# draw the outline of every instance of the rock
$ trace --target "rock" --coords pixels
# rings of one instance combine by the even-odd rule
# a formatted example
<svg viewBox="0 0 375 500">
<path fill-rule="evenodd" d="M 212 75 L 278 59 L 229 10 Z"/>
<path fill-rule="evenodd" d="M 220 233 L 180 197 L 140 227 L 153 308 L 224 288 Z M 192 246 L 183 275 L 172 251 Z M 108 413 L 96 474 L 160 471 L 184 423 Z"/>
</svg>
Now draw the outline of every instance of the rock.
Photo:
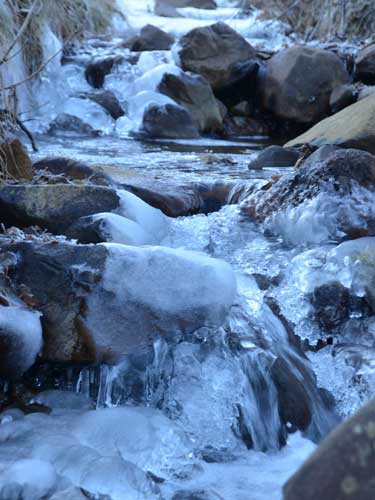
<svg viewBox="0 0 375 500">
<path fill-rule="evenodd" d="M 8 246 L 19 255 L 19 263 L 12 275 L 14 282 L 21 283 L 29 289 L 36 303 L 43 312 L 44 360 L 51 362 L 118 363 L 126 354 L 147 352 L 157 337 L 161 336 L 170 341 L 178 341 L 180 334 L 190 333 L 202 327 L 217 327 L 222 324 L 234 300 L 236 289 L 234 273 L 226 263 L 196 253 L 159 247 L 133 247 L 113 244 L 100 245 L 45 244 L 26 242 Z"/>
<path fill-rule="evenodd" d="M 363 82 L 368 85 L 375 85 L 375 44 L 372 44 L 360 51 L 355 61 L 355 70 L 354 75 L 355 79 Z"/>
<path fill-rule="evenodd" d="M 275 182 L 271 183 L 264 188 L 251 194 L 242 205 L 242 211 L 261 222 L 281 212 L 285 212 L 301 205 L 305 202 L 314 198 L 326 191 L 331 201 L 336 192 L 339 201 L 345 196 L 352 196 L 353 184 L 374 191 L 375 185 L 375 157 L 363 151 L 348 149 L 350 150 L 340 150 L 328 156 L 326 160 L 312 164 L 303 164 L 297 171 L 284 175 Z M 350 236 L 353 229 L 352 225 L 359 222 L 350 220 L 350 214 L 338 210 L 334 215 L 338 217 L 337 224 L 342 234 Z M 373 223 L 370 212 L 366 224 L 368 230 L 372 231 Z M 355 216 L 359 220 L 359 213 Z"/>
<path fill-rule="evenodd" d="M 180 39 L 178 47 L 178 55 L 181 66 L 183 70 L 199 74 L 205 78 L 210 84 L 215 92 L 228 86 L 233 84 L 233 72 L 235 66 L 248 61 L 256 57 L 255 49 L 239 34 L 223 22 L 219 22 L 210 26 L 202 27 L 193 29 Z"/>
<path fill-rule="evenodd" d="M 154 11 L 156 15 L 167 17 L 181 17 L 177 10 L 179 8 L 192 7 L 202 9 L 207 9 L 209 10 L 216 9 L 217 6 L 215 0 L 156 0 L 155 3 Z"/>
<path fill-rule="evenodd" d="M 231 108 L 230 111 L 233 116 L 240 116 L 249 117 L 251 113 L 251 108 L 248 101 L 241 101 L 236 105 Z"/>
<path fill-rule="evenodd" d="M 159 28 L 149 24 L 142 28 L 139 34 L 134 37 L 127 43 L 127 47 L 132 51 L 137 52 L 149 51 L 162 50 L 170 50 L 174 42 L 174 37 Z"/>
<path fill-rule="evenodd" d="M 170 104 L 166 104 L 164 105 L 149 105 L 144 111 L 142 127 L 142 133 L 144 133 L 148 136 L 154 138 L 164 138 L 175 139 L 182 138 L 191 139 L 200 137 L 197 129 L 189 112 L 181 106 Z"/>
<path fill-rule="evenodd" d="M 96 136 L 101 135 L 99 131 L 94 129 L 92 126 L 85 122 L 80 118 L 76 116 L 65 113 L 61 113 L 50 124 L 47 133 L 54 135 L 60 133 L 74 133 L 91 136 Z"/>
<path fill-rule="evenodd" d="M 264 80 L 261 85 L 262 101 L 264 108 L 274 113 L 278 118 L 301 123 L 313 123 L 318 121 L 330 114 L 329 102 L 331 93 L 337 86 L 348 83 L 349 75 L 342 61 L 333 53 L 316 48 L 301 46 L 296 46 L 281 51 L 272 57 L 267 64 Z"/>
<path fill-rule="evenodd" d="M 279 146 L 269 146 L 262 151 L 255 159 L 251 161 L 248 167 L 250 169 L 258 170 L 269 167 L 292 167 L 296 163 L 300 156 L 300 154 L 297 150 L 289 149 L 284 148 Z"/>
<path fill-rule="evenodd" d="M 66 235 L 70 238 L 75 239 L 80 243 L 87 244 L 94 243 L 111 242 L 134 246 L 149 245 L 157 243 L 157 239 L 153 238 L 151 234 L 145 231 L 138 223 L 116 214 L 110 213 L 101 213 L 90 216 L 81 218 L 77 221 L 66 231 Z"/>
<path fill-rule="evenodd" d="M 343 500 L 368 500 L 372 498 L 375 490 L 375 479 L 374 475 L 375 465 L 375 401 L 374 399 L 351 418 L 331 433 L 299 470 L 290 478 L 284 487 L 284 500 L 300 500 L 302 491 L 304 500 L 328 499 Z"/>
<path fill-rule="evenodd" d="M 38 312 L 30 310 L 23 305 L 13 301 L 8 306 L 0 305 L 0 376 L 6 378 L 18 378 L 33 365 L 42 348 L 43 343 L 42 334 L 42 330 L 40 318 L 41 314 Z"/>
<path fill-rule="evenodd" d="M 214 132 L 222 129 L 222 119 L 219 107 L 211 88 L 207 81 L 199 75 L 194 75 L 190 73 L 181 73 L 179 76 L 166 73 L 163 77 L 158 86 L 158 91 L 163 94 L 169 97 L 189 112 L 196 128 L 202 132 Z"/>
<path fill-rule="evenodd" d="M 366 98 L 370 96 L 375 94 L 375 86 L 366 86 L 362 88 L 361 88 L 358 94 L 358 101 Z"/>
<path fill-rule="evenodd" d="M 345 85 L 341 85 L 335 88 L 332 92 L 330 98 L 330 108 L 332 113 L 336 113 L 349 106 L 355 102 L 358 94 L 356 87 L 354 85 L 346 84 Z"/>
<path fill-rule="evenodd" d="M 31 180 L 33 177 L 33 172 L 32 163 L 26 149 L 18 138 L 12 138 L 7 141 L 0 144 L 0 169 L 5 178 L 10 177 L 18 180 L 22 179 L 27 180 Z"/>
<path fill-rule="evenodd" d="M 321 146 L 327 144 L 350 148 L 355 148 L 365 150 L 375 155 L 375 94 L 348 107 L 336 114 L 322 121 L 303 134 L 287 143 L 285 147 L 295 147 L 306 143 L 315 146 Z"/>
<path fill-rule="evenodd" d="M 253 108 L 256 95 L 257 77 L 260 66 L 258 62 L 254 60 L 247 61 L 234 64 L 228 76 L 226 84 L 215 91 L 216 97 L 226 105 L 226 106 L 231 107 L 239 103 L 244 100 L 251 102 Z"/>
<path fill-rule="evenodd" d="M 120 209 L 120 198 L 116 191 L 105 187 L 91 186 L 58 184 L 60 185 L 6 185 L 0 186 L 0 200 L 1 222 L 8 226 L 17 226 L 23 228 L 33 225 L 37 225 L 42 228 L 60 234 L 79 218 L 101 212 L 108 212 Z"/>
<path fill-rule="evenodd" d="M 337 146 L 327 145 L 320 147 L 307 157 L 303 162 L 303 164 L 305 168 L 309 167 L 313 168 L 314 164 L 326 160 L 335 153 L 341 149 Z"/>
<path fill-rule="evenodd" d="M 63 174 L 73 179 L 79 180 L 88 179 L 95 174 L 94 170 L 89 166 L 79 161 L 76 161 L 69 158 L 61 157 L 47 157 L 34 163 L 32 167 L 36 170 L 46 170 L 55 175 Z"/>
<path fill-rule="evenodd" d="M 113 92 L 109 90 L 105 90 L 98 92 L 92 92 L 87 94 L 87 97 L 101 106 L 109 113 L 112 118 L 116 120 L 121 117 L 125 115 L 125 112 L 119 101 Z"/>
<path fill-rule="evenodd" d="M 99 89 L 103 87 L 105 76 L 110 73 L 115 65 L 120 63 L 124 59 L 119 56 L 112 56 L 108 57 L 95 60 L 88 64 L 85 70 L 85 77 L 88 83 L 93 87 Z"/>
<path fill-rule="evenodd" d="M 313 317 L 318 323 L 321 328 L 330 330 L 338 326 L 349 319 L 350 309 L 350 298 L 349 289 L 345 287 L 338 281 L 331 281 L 315 288 L 311 297 L 311 304 L 313 308 Z"/>
</svg>

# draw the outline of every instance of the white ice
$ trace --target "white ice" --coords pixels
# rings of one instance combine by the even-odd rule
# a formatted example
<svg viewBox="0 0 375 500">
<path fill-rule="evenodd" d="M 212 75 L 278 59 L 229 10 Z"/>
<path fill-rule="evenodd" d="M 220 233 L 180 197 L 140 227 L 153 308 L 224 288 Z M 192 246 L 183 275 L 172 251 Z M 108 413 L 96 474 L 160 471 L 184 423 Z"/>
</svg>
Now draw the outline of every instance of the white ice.
<svg viewBox="0 0 375 500">
<path fill-rule="evenodd" d="M 137 222 L 113 213 L 100 213 L 92 216 L 94 221 L 99 221 L 102 234 L 106 237 L 106 241 L 110 242 L 136 246 L 148 245 L 157 243 L 157 239 L 150 233 L 145 231 Z"/>
</svg>

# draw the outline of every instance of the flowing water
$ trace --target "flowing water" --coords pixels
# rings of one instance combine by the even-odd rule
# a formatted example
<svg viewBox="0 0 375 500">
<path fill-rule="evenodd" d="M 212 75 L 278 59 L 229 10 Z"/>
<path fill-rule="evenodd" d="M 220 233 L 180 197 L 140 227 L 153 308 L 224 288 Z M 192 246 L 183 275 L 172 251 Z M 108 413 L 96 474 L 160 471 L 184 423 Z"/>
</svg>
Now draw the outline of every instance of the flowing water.
<svg viewBox="0 0 375 500">
<path fill-rule="evenodd" d="M 50 498 L 53 489 L 66 490 L 76 485 L 102 498 L 119 499 L 280 500 L 282 485 L 340 419 L 350 414 L 370 397 L 375 372 L 374 323 L 354 307 L 342 341 L 335 339 L 320 351 L 314 347 L 321 332 L 309 313 L 308 293 L 331 276 L 360 288 L 370 266 L 366 260 L 360 266 L 349 259 L 355 250 L 340 248 L 324 233 L 311 241 L 294 214 L 286 214 L 283 220 L 274 222 L 289 231 L 270 230 L 244 219 L 235 204 L 211 214 L 172 219 L 162 245 L 201 252 L 229 262 L 237 273 L 238 297 L 224 326 L 215 330 L 204 328 L 173 343 L 157 340 L 149 359 L 127 359 L 116 367 L 76 368 L 38 371 L 33 382 L 46 390 L 34 399 L 53 408 L 52 415 L 34 414 L 25 417 L 15 409 L 0 416 L 0 499 Z M 125 60 L 104 82 L 128 109 L 128 115 L 115 122 L 97 105 L 77 96 L 89 90 L 82 63 L 89 58 L 120 52 L 117 39 L 108 42 L 91 40 L 62 67 L 57 62 L 48 68 L 35 89 L 31 127 L 37 135 L 39 150 L 34 159 L 52 155 L 69 156 L 89 164 L 105 165 L 121 173 L 176 182 L 221 180 L 249 184 L 260 183 L 276 172 L 269 168 L 257 173 L 246 168 L 251 156 L 269 142 L 268 138 L 243 137 L 231 142 L 203 138 L 195 141 L 136 141 L 130 133 L 139 127 L 144 106 L 161 98 L 154 92 L 163 70 L 175 67 L 172 52 L 143 53 L 136 64 Z M 186 10 L 185 17 L 176 19 L 158 18 L 151 13 L 145 0 L 121 0 L 130 23 L 137 28 L 149 22 L 179 35 L 194 27 L 224 19 L 260 48 L 279 48 L 287 39 L 283 25 L 239 17 L 230 1 L 220 1 L 217 11 Z M 100 131 L 100 137 L 69 135 L 46 136 L 48 125 L 60 113 L 71 113 Z M 307 225 L 320 208 L 305 206 L 303 215 Z M 306 357 L 290 324 L 310 348 Z M 361 328 L 365 333 L 360 346 L 352 332 Z M 55 498 L 73 498 L 71 492 Z M 374 252 L 368 241 L 365 252 Z M 49 50 L 53 51 L 58 43 L 56 39 Z"/>
</svg>

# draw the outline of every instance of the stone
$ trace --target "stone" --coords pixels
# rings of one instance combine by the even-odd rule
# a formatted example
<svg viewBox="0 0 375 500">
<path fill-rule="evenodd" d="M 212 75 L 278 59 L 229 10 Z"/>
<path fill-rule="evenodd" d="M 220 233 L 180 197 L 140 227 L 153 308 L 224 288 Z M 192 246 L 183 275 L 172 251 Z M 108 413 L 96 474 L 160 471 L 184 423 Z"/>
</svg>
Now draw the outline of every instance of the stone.
<svg viewBox="0 0 375 500">
<path fill-rule="evenodd" d="M 199 137 L 199 133 L 189 112 L 181 106 L 170 104 L 163 105 L 149 105 L 144 112 L 141 132 L 152 138 L 163 138 L 176 139 L 180 138 L 193 139 Z"/>
<path fill-rule="evenodd" d="M 48 130 L 48 134 L 55 135 L 61 133 L 71 133 L 90 136 L 95 137 L 101 134 L 100 132 L 84 121 L 80 118 L 76 116 L 66 113 L 60 113 L 50 124 Z"/>
<path fill-rule="evenodd" d="M 73 160 L 69 158 L 63 157 L 46 157 L 34 163 L 33 167 L 36 171 L 41 170 L 46 170 L 52 174 L 57 175 L 63 174 L 66 176 L 76 180 L 81 180 L 88 179 L 95 174 L 95 171 L 89 166 L 79 161 Z"/>
<path fill-rule="evenodd" d="M 330 434 L 321 444 L 313 454 L 303 465 L 288 481 L 284 487 L 284 500 L 300 500 L 302 491 L 304 500 L 328 499 L 343 500 L 368 500 L 374 497 L 375 485 L 375 400 L 372 400 L 351 418 L 345 422 Z"/>
<path fill-rule="evenodd" d="M 345 85 L 341 85 L 335 88 L 332 92 L 330 98 L 330 108 L 332 113 L 336 113 L 349 106 L 355 102 L 358 94 L 356 87 L 354 85 L 346 84 Z"/>
<path fill-rule="evenodd" d="M 254 107 L 256 98 L 258 77 L 258 73 L 261 65 L 255 60 L 250 60 L 245 62 L 235 63 L 232 67 L 225 85 L 215 91 L 216 97 L 227 106 L 230 107 L 234 106 L 244 100 L 251 104 L 250 109 Z"/>
<path fill-rule="evenodd" d="M 269 167 L 292 167 L 296 163 L 300 156 L 299 151 L 291 149 L 284 148 L 279 146 L 269 146 L 262 151 L 255 159 L 250 162 L 248 168 L 252 170 L 258 170 Z"/>
<path fill-rule="evenodd" d="M 330 117 L 320 122 L 305 133 L 290 141 L 284 146 L 289 147 L 295 147 L 305 144 L 309 144 L 318 147 L 324 145 L 334 145 L 349 148 L 354 148 L 364 150 L 375 155 L 375 94 L 350 106 Z"/>
<path fill-rule="evenodd" d="M 349 289 L 345 287 L 338 281 L 331 281 L 316 287 L 311 295 L 310 301 L 313 308 L 313 317 L 318 323 L 321 328 L 330 330 L 338 326 L 349 319 L 350 311 L 350 296 Z"/>
<path fill-rule="evenodd" d="M 193 29 L 181 38 L 178 45 L 178 56 L 180 64 L 183 70 L 199 74 L 205 78 L 211 85 L 215 93 L 233 83 L 233 73 L 235 66 L 241 63 L 245 63 L 256 57 L 256 51 L 242 36 L 223 22 L 219 22 L 210 26 L 202 27 Z"/>
<path fill-rule="evenodd" d="M 330 114 L 329 102 L 332 91 L 338 86 L 349 82 L 349 75 L 343 62 L 333 53 L 317 48 L 302 46 L 296 46 L 281 51 L 272 57 L 268 62 L 263 80 L 260 85 L 260 89 L 262 96 L 262 103 L 265 109 L 273 113 L 280 119 L 301 123 L 315 123 Z"/>
<path fill-rule="evenodd" d="M 104 90 L 99 92 L 92 92 L 87 94 L 87 98 L 98 104 L 104 108 L 109 114 L 112 118 L 116 120 L 121 117 L 125 115 L 125 111 L 117 98 L 113 92 L 109 90 Z"/>
<path fill-rule="evenodd" d="M 216 132 L 222 130 L 222 119 L 219 107 L 209 84 L 203 77 L 189 73 L 182 73 L 179 75 L 168 74 L 167 72 L 163 77 L 158 86 L 158 91 L 167 96 L 184 108 L 189 112 L 196 128 L 202 132 Z"/>
<path fill-rule="evenodd" d="M 364 86 L 359 90 L 358 97 L 358 101 L 366 98 L 370 96 L 375 94 L 375 86 Z"/>
<path fill-rule="evenodd" d="M 218 327 L 223 323 L 235 297 L 236 292 L 235 275 L 228 264 L 196 253 L 159 247 L 134 247 L 122 245 L 75 245 L 68 243 L 50 244 L 25 242 L 6 246 L 6 249 L 16 252 L 19 257 L 18 265 L 12 274 L 12 280 L 28 288 L 36 304 L 43 312 L 42 322 L 44 342 L 43 359 L 48 362 L 77 363 L 119 363 L 126 355 L 147 353 L 159 336 L 176 343 L 182 334 L 190 333 L 202 327 Z M 184 279 L 188 273 L 189 280 Z"/>
<path fill-rule="evenodd" d="M 173 36 L 155 26 L 148 24 L 141 29 L 140 33 L 129 40 L 126 45 L 131 51 L 136 52 L 163 50 L 170 50 L 175 41 Z"/>
<path fill-rule="evenodd" d="M 317 149 L 306 158 L 303 162 L 303 164 L 305 168 L 309 167 L 313 168 L 314 164 L 327 160 L 327 159 L 341 149 L 337 146 L 329 145 L 325 145 L 323 146 L 322 146 Z"/>
<path fill-rule="evenodd" d="M 217 6 L 215 0 L 156 0 L 155 3 L 154 11 L 156 15 L 167 17 L 181 17 L 177 9 L 180 8 L 191 7 L 210 10 L 216 9 Z"/>
<path fill-rule="evenodd" d="M 15 138 L 11 138 L 5 142 L 0 143 L 0 167 L 3 177 L 7 178 L 8 177 L 18 180 L 31 180 L 33 177 L 33 172 L 32 163 L 26 149 L 19 139 Z"/>
<path fill-rule="evenodd" d="M 355 61 L 355 68 L 354 75 L 355 79 L 360 81 L 368 85 L 375 85 L 375 44 L 371 44 L 359 52 Z"/>
<path fill-rule="evenodd" d="M 1 222 L 7 226 L 15 226 L 23 228 L 34 225 L 58 234 L 62 233 L 75 221 L 81 217 L 97 213 L 114 211 L 120 209 L 120 198 L 114 190 L 104 187 L 86 185 L 59 184 L 55 185 L 6 185 L 0 186 L 0 200 Z"/>
<path fill-rule="evenodd" d="M 88 64 L 85 70 L 85 77 L 88 83 L 94 88 L 99 89 L 103 87 L 105 78 L 106 75 L 111 73 L 112 70 L 115 65 L 120 63 L 124 59 L 120 56 L 112 56 L 104 58 L 98 59 L 93 61 Z"/>
</svg>

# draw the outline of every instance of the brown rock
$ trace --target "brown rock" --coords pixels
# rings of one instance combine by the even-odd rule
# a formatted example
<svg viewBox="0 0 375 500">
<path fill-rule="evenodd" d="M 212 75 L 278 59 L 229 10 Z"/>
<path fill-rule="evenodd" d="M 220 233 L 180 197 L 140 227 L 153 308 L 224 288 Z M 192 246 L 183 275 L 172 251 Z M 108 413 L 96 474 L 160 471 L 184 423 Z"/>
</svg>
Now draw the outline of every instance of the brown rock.
<svg viewBox="0 0 375 500">
<path fill-rule="evenodd" d="M 31 180 L 33 177 L 33 172 L 32 163 L 26 149 L 18 138 L 14 138 L 4 143 L 0 144 L 0 163 L 1 171 L 5 173 L 5 177 L 10 177 L 18 180 L 21 179 Z"/>
</svg>

